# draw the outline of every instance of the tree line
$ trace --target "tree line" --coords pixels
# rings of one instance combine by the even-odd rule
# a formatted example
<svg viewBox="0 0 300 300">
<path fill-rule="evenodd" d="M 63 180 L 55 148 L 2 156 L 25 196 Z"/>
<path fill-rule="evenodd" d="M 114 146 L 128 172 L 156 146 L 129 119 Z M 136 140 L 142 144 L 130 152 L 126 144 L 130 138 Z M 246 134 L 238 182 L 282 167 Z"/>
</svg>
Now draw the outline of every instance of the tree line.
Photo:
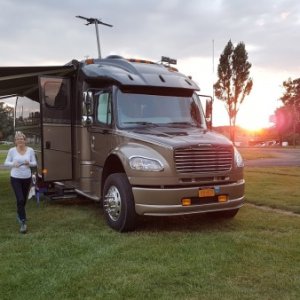
<svg viewBox="0 0 300 300">
<path fill-rule="evenodd" d="M 290 78 L 283 82 L 284 94 L 280 99 L 282 102 L 283 106 L 279 108 L 275 111 L 275 120 L 276 128 L 278 132 L 280 140 L 281 141 L 284 139 L 288 141 L 292 145 L 300 144 L 300 78 L 294 80 Z"/>
<path fill-rule="evenodd" d="M 248 60 L 248 55 L 244 42 L 239 42 L 235 47 L 230 39 L 219 57 L 218 74 L 218 79 L 214 86 L 215 97 L 224 102 L 229 117 L 230 135 L 230 139 L 235 143 L 235 136 L 236 118 L 240 108 L 246 98 L 251 92 L 253 85 L 253 81 L 250 75 L 250 70 L 252 65 Z M 289 79 L 283 82 L 284 93 L 281 99 L 283 106 L 277 109 L 275 113 L 275 124 L 280 141 L 286 140 L 291 144 L 300 144 L 300 78 L 296 79 Z M 5 140 L 13 135 L 14 127 L 14 110 L 0 101 L 0 140 Z"/>
<path fill-rule="evenodd" d="M 8 106 L 3 102 L 0 102 L 0 140 L 6 140 L 13 136 L 14 132 L 14 110 L 12 107 Z"/>
</svg>

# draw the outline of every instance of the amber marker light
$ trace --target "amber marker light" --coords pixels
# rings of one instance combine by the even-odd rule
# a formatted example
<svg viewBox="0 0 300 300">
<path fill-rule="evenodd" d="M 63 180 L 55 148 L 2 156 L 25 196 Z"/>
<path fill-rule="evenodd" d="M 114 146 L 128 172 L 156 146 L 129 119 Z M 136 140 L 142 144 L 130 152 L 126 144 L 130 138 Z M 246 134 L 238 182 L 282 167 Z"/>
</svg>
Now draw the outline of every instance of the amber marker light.
<svg viewBox="0 0 300 300">
<path fill-rule="evenodd" d="M 48 170 L 47 169 L 43 169 L 42 172 L 43 174 L 47 174 L 48 172 Z"/>
<path fill-rule="evenodd" d="M 85 60 L 85 62 L 87 65 L 92 64 L 94 64 L 94 59 L 93 58 L 89 58 Z"/>
<path fill-rule="evenodd" d="M 218 202 L 227 202 L 228 200 L 228 195 L 219 195 L 218 198 Z"/>
<path fill-rule="evenodd" d="M 191 199 L 189 198 L 184 198 L 180 201 L 182 202 L 182 206 L 190 206 L 191 204 Z"/>
</svg>

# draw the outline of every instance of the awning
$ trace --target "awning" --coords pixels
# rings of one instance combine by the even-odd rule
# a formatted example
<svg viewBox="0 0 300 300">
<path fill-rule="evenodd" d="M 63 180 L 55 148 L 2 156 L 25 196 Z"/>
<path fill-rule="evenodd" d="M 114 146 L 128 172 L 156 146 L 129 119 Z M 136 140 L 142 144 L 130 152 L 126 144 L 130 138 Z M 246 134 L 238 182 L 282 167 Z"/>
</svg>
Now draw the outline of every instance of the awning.
<svg viewBox="0 0 300 300">
<path fill-rule="evenodd" d="M 39 97 L 38 86 L 38 77 L 44 75 L 55 76 L 59 76 L 63 77 L 71 75 L 75 70 L 74 65 L 66 65 L 62 66 L 30 66 L 0 67 L 0 99 L 7 98 L 15 96 L 25 96 L 37 101 Z"/>
</svg>

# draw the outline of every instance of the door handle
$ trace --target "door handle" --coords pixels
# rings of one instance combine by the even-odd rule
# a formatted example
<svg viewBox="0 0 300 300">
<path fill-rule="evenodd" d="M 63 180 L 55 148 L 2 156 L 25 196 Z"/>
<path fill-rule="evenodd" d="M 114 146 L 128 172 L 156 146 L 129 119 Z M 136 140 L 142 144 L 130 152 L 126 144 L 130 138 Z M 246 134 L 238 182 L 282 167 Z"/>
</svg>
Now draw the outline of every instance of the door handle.
<svg viewBox="0 0 300 300">
<path fill-rule="evenodd" d="M 93 148 L 94 150 L 95 144 L 94 145 L 95 140 L 95 136 L 92 136 L 91 141 L 91 148 Z"/>
<path fill-rule="evenodd" d="M 46 141 L 45 143 L 45 147 L 46 149 L 50 149 L 51 147 L 51 142 L 50 141 Z"/>
</svg>

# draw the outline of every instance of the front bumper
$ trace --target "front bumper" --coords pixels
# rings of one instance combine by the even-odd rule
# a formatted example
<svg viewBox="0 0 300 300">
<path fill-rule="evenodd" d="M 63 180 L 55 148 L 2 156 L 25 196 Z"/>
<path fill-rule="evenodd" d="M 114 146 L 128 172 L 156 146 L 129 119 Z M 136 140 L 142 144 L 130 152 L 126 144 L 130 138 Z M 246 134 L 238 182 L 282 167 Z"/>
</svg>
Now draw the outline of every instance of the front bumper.
<svg viewBox="0 0 300 300">
<path fill-rule="evenodd" d="M 162 216 L 179 215 L 210 212 L 227 210 L 238 209 L 244 204 L 244 195 L 245 181 L 243 180 L 237 181 L 239 182 L 223 185 L 213 186 L 217 191 L 216 195 L 228 195 L 229 198 L 227 202 L 201 203 L 201 197 L 198 202 L 189 206 L 183 206 L 181 202 L 182 198 L 198 198 L 199 187 L 166 188 L 162 189 L 156 188 L 149 188 L 133 187 L 133 193 L 135 201 L 135 210 L 138 215 L 151 215 Z"/>
</svg>

